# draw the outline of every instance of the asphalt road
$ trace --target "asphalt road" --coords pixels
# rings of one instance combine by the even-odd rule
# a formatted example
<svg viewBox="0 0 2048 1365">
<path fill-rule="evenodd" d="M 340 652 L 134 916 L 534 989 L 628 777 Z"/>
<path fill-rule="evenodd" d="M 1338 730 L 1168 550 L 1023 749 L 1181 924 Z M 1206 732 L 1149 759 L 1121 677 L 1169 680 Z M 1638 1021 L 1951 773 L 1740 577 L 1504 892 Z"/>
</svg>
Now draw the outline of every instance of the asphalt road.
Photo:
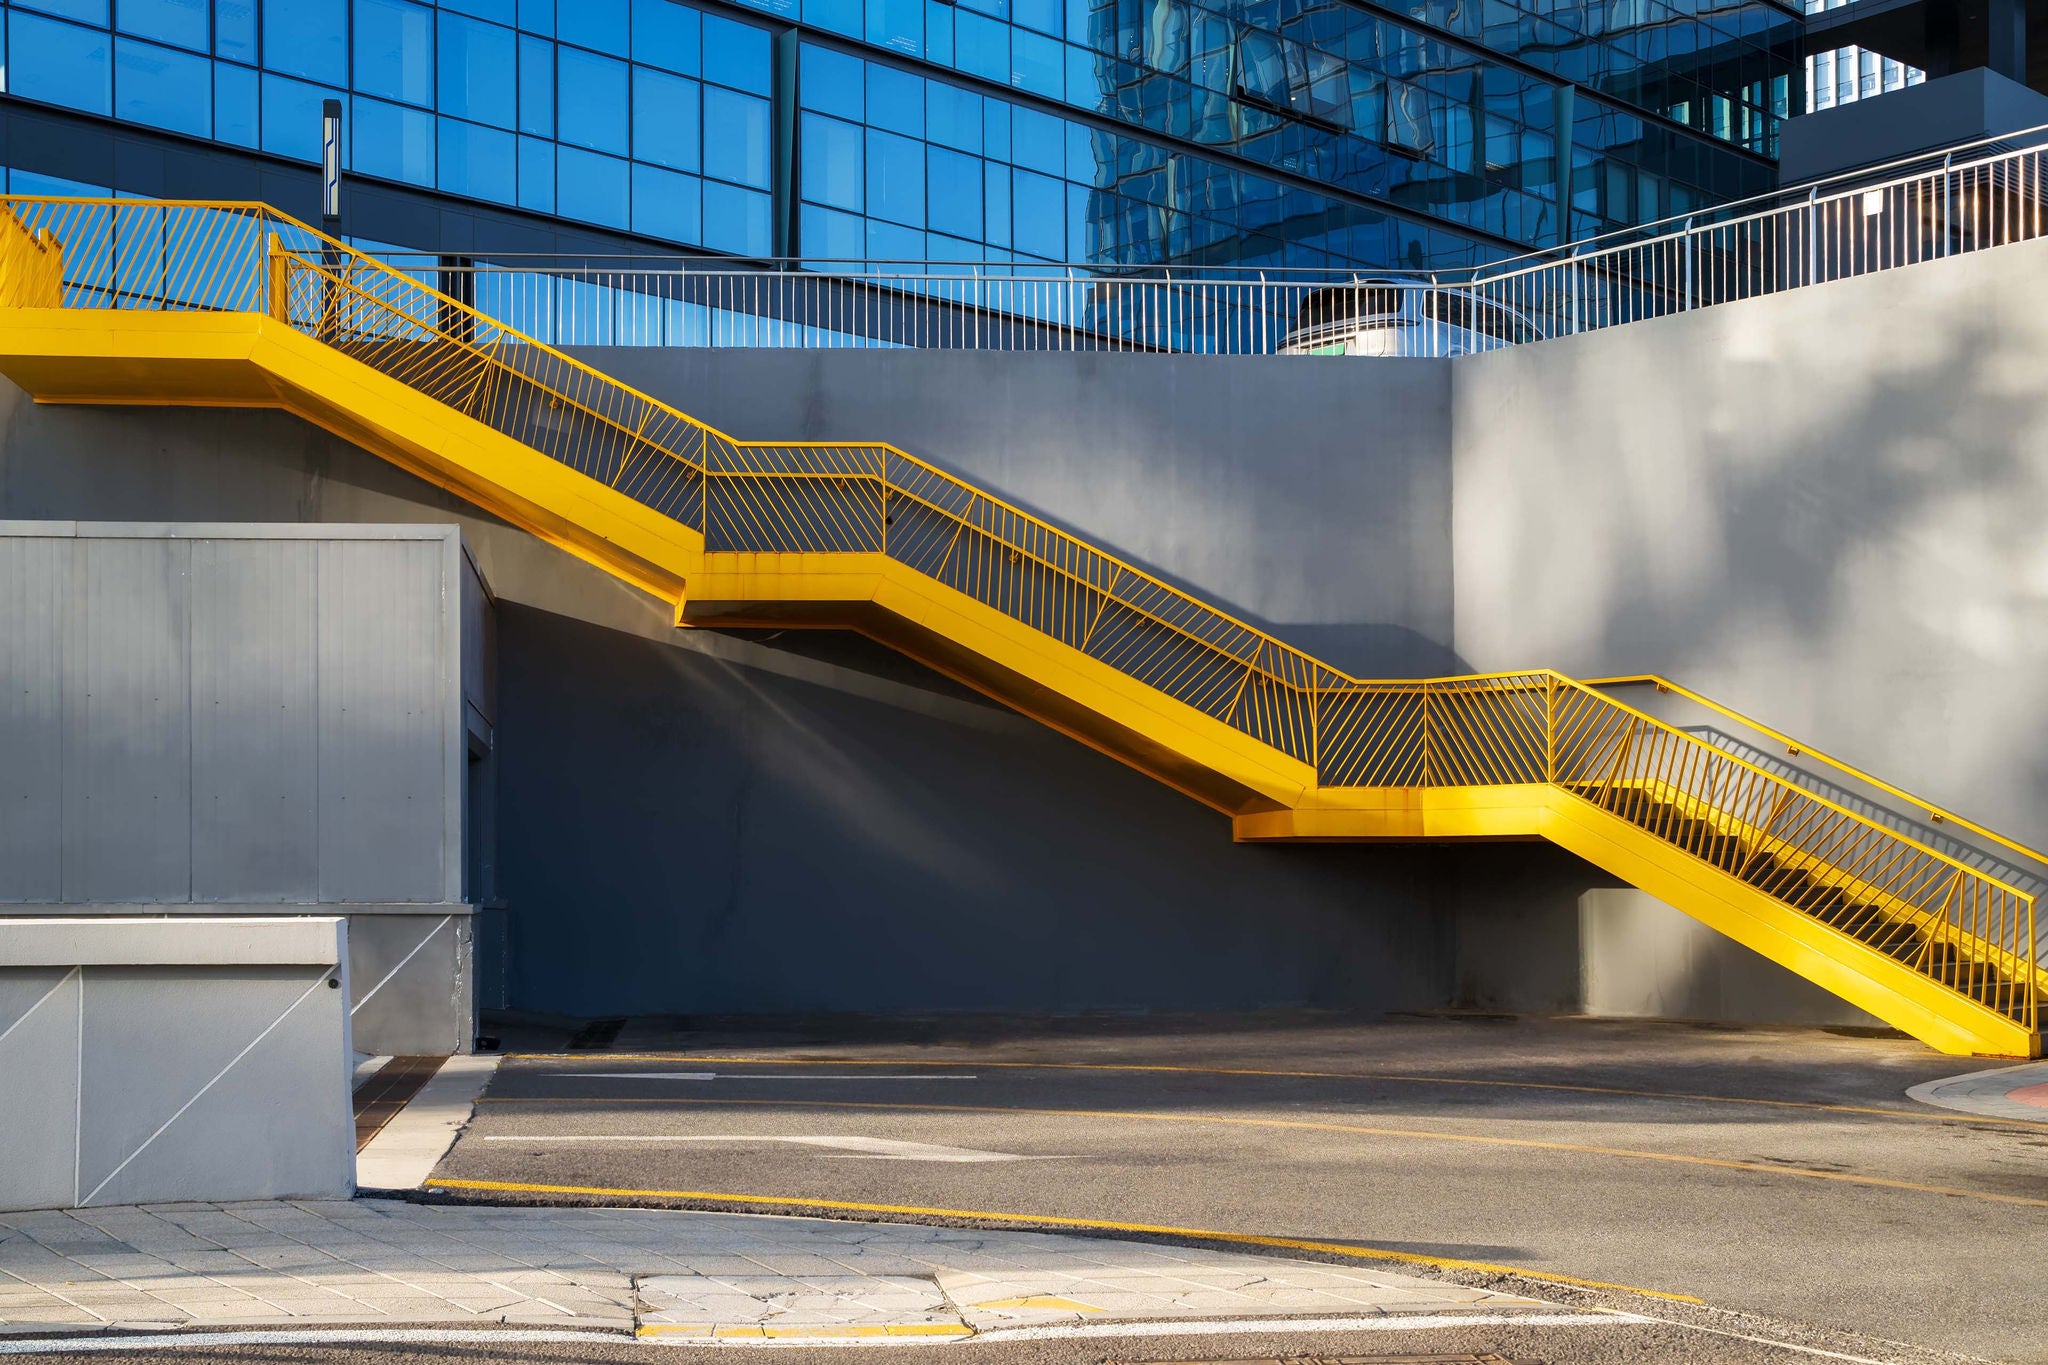
<svg viewBox="0 0 2048 1365">
<path fill-rule="evenodd" d="M 509 1058 L 436 1179 L 676 1193 L 697 1206 L 773 1208 L 717 1195 L 888 1206 L 900 1218 L 1007 1215 L 1162 1226 L 1368 1246 L 1410 1257 L 1493 1264 L 1686 1296 L 1772 1320 L 1999 1359 L 2048 1360 L 2048 1299 L 2040 1290 L 2048 1227 L 2048 1126 L 1970 1120 L 1906 1100 L 1906 1086 L 1976 1068 L 1900 1039 L 1593 1022 L 1418 1019 L 1377 1022 L 1282 1015 L 1232 1020 L 894 1022 L 732 1033 L 630 1025 L 610 1051 Z M 1239 1354 L 1207 1342 L 1206 1358 Z"/>
<path fill-rule="evenodd" d="M 523 1365 L 734 1365 L 735 1361 L 761 1360 L 763 1365 L 903 1365 L 907 1356 L 918 1365 L 1134 1365 L 1138 1362 L 1229 1362 L 1233 1365 L 1327 1365 L 1349 1360 L 1442 1358 L 1442 1365 L 1472 1365 L 1471 1356 L 1489 1353 L 1488 1365 L 1816 1365 L 1826 1365 L 1831 1357 L 1809 1350 L 1677 1327 L 1647 1326 L 1577 1330 L 1561 1328 L 1475 1328 L 1408 1333 L 1380 1331 L 1319 1335 L 1310 1346 L 1299 1335 L 1259 1334 L 1225 1337 L 1144 1337 L 1014 1343 L 969 1341 L 945 1346 L 768 1347 L 764 1358 L 743 1347 L 691 1347 L 608 1338 L 566 1343 L 479 1339 L 351 1346 L 291 1344 L 287 1339 L 219 1347 L 167 1346 L 160 1349 L 40 1354 L 30 1357 L 37 1365 L 99 1365 L 124 1361 L 232 1362 L 236 1365 L 444 1365 L 448 1361 L 516 1361 Z M 1932 1358 L 1886 1354 L 1883 1359 L 1938 1365 Z M 1832 1360 L 1858 1359 L 1836 1353 Z"/>
</svg>

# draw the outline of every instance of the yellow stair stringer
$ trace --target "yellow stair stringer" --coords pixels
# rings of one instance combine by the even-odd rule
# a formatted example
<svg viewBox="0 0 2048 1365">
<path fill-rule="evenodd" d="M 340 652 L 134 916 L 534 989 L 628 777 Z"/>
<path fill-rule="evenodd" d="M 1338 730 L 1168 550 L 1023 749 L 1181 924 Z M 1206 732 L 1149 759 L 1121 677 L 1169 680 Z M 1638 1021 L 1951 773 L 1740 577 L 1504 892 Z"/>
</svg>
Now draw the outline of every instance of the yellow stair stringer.
<svg viewBox="0 0 2048 1365">
<path fill-rule="evenodd" d="M 706 554 L 702 535 L 264 314 L 0 308 L 0 369 L 43 402 L 272 407 L 291 411 L 619 577 L 713 622 L 745 623 L 752 617 L 863 629 L 1233 815 L 1239 839 L 1550 839 L 1941 1050 L 1960 1054 L 2033 1056 L 2038 1035 L 1565 791 L 1548 785 L 1440 788 L 1319 788 L 1311 766 L 882 554 Z"/>
<path fill-rule="evenodd" d="M 2038 1055 L 2040 1035 L 1849 936 L 1789 906 L 1569 792 L 1552 787 L 1538 832 L 1548 839 L 1931 1046 L 1954 1055 L 2026 1057 Z"/>
<path fill-rule="evenodd" d="M 680 604 L 687 580 L 703 561 L 703 535 L 263 314 L 0 307 L 0 369 L 42 403 L 284 408 L 664 600 Z"/>
</svg>

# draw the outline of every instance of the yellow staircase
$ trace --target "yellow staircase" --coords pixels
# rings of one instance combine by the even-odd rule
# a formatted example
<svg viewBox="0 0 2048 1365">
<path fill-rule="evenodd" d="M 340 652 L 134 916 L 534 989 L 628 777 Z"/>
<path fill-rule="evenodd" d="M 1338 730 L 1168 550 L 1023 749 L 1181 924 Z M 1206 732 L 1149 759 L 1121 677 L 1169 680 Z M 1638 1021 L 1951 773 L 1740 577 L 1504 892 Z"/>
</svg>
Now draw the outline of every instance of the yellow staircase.
<svg viewBox="0 0 2048 1365">
<path fill-rule="evenodd" d="M 1426 680 L 1355 680 L 918 459 L 883 444 L 748 444 L 722 434 L 261 205 L 13 198 L 0 218 L 0 370 L 41 402 L 280 407 L 315 422 L 675 605 L 677 624 L 859 629 L 1229 815 L 1238 840 L 1550 839 L 1947 1053 L 2038 1056 L 2041 987 L 2034 895 L 1982 859 L 1947 851 L 1748 757 L 1619 702 L 1609 691 L 1546 671 Z M 1911 809 L 2040 865 L 2048 859 L 1806 750 L 1807 758 L 1887 791 Z"/>
</svg>

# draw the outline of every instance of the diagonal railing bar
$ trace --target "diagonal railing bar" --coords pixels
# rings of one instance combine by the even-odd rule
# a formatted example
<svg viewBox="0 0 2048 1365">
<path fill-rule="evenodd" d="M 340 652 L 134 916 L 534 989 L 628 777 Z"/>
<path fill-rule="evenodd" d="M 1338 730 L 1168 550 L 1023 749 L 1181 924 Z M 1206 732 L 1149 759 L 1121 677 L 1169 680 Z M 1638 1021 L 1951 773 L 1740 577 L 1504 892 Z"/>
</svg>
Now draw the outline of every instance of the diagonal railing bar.
<svg viewBox="0 0 2048 1365">
<path fill-rule="evenodd" d="M 0 216 L 0 301 L 16 305 L 263 314 L 703 534 L 708 552 L 881 554 L 1190 707 L 1213 722 L 1304 765 L 1320 787 L 1517 787 L 1547 783 L 2032 1030 L 2042 987 L 2032 894 L 1727 749 L 1550 670 L 1435 679 L 1357 680 L 1048 523 L 893 447 L 874 443 L 742 443 L 295 221 L 258 206 L 12 198 Z"/>
</svg>

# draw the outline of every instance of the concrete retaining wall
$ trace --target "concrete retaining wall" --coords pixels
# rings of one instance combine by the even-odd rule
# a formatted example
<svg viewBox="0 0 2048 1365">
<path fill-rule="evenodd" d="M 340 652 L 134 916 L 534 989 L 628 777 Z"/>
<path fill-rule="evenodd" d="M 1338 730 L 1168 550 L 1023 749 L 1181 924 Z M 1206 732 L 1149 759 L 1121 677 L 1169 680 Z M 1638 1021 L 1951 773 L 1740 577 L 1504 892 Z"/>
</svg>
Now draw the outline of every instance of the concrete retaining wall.
<svg viewBox="0 0 2048 1365">
<path fill-rule="evenodd" d="M 0 920 L 0 1209 L 301 1197 L 344 1197 L 352 1192 L 354 1158 L 345 927 L 341 918 L 53 918 Z"/>
</svg>

